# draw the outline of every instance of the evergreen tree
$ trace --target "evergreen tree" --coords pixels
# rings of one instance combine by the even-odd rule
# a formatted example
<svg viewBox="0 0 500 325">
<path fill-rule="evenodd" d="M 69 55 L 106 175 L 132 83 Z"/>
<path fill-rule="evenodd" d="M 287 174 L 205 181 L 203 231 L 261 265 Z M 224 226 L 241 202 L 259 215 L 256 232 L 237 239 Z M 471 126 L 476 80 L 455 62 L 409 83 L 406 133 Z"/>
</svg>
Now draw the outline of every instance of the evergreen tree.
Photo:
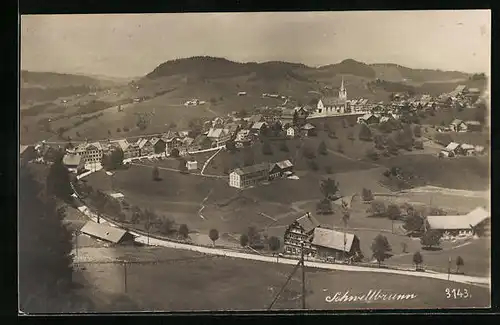
<svg viewBox="0 0 500 325">
<path fill-rule="evenodd" d="M 47 176 L 46 183 L 47 191 L 49 195 L 53 195 L 65 201 L 69 201 L 73 192 L 70 182 L 70 175 L 68 169 L 63 165 L 62 160 L 62 154 L 55 161 L 50 168 L 49 172 Z"/>
<path fill-rule="evenodd" d="M 327 155 L 328 152 L 327 149 L 326 145 L 324 141 L 321 141 L 318 147 L 318 153 L 322 155 Z"/>
<path fill-rule="evenodd" d="M 72 295 L 71 289 L 72 277 L 72 254 L 71 233 L 62 222 L 65 215 L 64 209 L 57 207 L 55 199 L 47 194 L 42 185 L 36 181 L 27 167 L 23 167 L 20 172 L 19 215 L 18 221 L 19 247 L 19 287 L 20 309 L 24 312 L 30 313 L 53 312 L 61 312 L 74 310 L 75 306 L 71 306 L 75 301 L 76 296 Z"/>
<path fill-rule="evenodd" d="M 370 141 L 372 137 L 372 134 L 370 128 L 365 124 L 361 124 L 360 130 L 358 136 L 360 140 L 366 141 Z"/>
</svg>

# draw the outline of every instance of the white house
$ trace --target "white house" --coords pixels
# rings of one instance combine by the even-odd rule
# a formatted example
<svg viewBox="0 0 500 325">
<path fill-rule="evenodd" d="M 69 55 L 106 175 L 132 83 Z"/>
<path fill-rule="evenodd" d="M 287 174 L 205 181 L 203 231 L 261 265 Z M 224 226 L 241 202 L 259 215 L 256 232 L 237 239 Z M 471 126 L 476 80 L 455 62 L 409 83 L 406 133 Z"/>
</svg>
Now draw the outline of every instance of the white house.
<svg viewBox="0 0 500 325">
<path fill-rule="evenodd" d="M 262 163 L 255 165 L 236 169 L 229 174 L 229 186 L 237 188 L 243 188 L 255 185 L 260 182 L 265 181 L 269 179 L 269 163 Z"/>
<path fill-rule="evenodd" d="M 186 164 L 186 166 L 189 171 L 194 170 L 198 169 L 197 168 L 197 161 L 187 161 Z"/>
<path fill-rule="evenodd" d="M 466 132 L 468 128 L 466 124 L 461 120 L 457 119 L 454 119 L 450 125 L 450 129 L 455 132 Z"/>
<path fill-rule="evenodd" d="M 289 127 L 286 131 L 287 137 L 291 137 L 292 138 L 296 136 L 297 134 L 297 130 L 293 127 Z"/>
</svg>

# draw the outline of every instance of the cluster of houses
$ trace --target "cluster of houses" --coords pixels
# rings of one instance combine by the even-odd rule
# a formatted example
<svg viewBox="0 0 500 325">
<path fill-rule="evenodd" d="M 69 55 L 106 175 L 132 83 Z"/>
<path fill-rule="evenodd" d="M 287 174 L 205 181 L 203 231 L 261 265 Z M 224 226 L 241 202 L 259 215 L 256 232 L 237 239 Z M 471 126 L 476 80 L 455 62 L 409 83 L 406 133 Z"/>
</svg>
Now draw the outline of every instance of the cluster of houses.
<svg viewBox="0 0 500 325">
<path fill-rule="evenodd" d="M 438 157 L 449 157 L 464 156 L 468 156 L 481 155 L 485 153 L 485 146 L 467 144 L 465 143 L 461 144 L 454 142 L 450 142 L 445 148 L 438 153 Z"/>
<path fill-rule="evenodd" d="M 359 238 L 353 234 L 334 230 L 321 226 L 317 219 L 308 212 L 299 217 L 291 224 L 286 229 L 284 235 L 284 242 L 283 249 L 285 254 L 290 255 L 300 255 L 303 251 L 305 256 L 327 259 L 340 259 L 343 257 L 350 259 L 362 256 Z"/>
<path fill-rule="evenodd" d="M 229 175 L 229 186 L 242 189 L 257 185 L 259 183 L 275 179 L 281 177 L 291 177 L 293 174 L 293 170 L 294 166 L 289 159 L 280 162 L 270 163 L 266 162 L 249 166 L 234 169 Z"/>
<path fill-rule="evenodd" d="M 474 120 L 465 121 L 458 119 L 454 119 L 450 124 L 448 127 L 439 127 L 437 128 L 438 132 L 478 132 L 482 130 L 483 126 L 480 121 L 472 121 Z"/>
<path fill-rule="evenodd" d="M 205 101 L 202 101 L 198 99 L 193 99 L 186 101 L 184 104 L 184 106 L 195 106 L 202 105 L 206 103 Z"/>
</svg>

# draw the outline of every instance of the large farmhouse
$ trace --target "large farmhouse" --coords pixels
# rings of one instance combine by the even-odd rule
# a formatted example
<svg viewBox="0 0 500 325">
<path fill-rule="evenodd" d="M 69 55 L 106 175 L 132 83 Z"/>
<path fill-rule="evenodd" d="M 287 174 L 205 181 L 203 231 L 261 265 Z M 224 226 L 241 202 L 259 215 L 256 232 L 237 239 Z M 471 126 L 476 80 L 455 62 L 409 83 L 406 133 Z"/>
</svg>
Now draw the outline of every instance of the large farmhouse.
<svg viewBox="0 0 500 325">
<path fill-rule="evenodd" d="M 269 180 L 269 163 L 262 163 L 260 164 L 254 165 L 236 169 L 229 174 L 229 186 L 239 188 L 244 188 L 252 186 L 257 184 L 260 182 Z"/>
<path fill-rule="evenodd" d="M 304 244 L 304 254 L 306 255 L 313 256 L 315 252 L 311 245 L 310 239 L 315 229 L 321 225 L 310 213 L 307 213 L 302 215 L 298 218 L 285 230 L 284 237 L 284 253 L 296 255 L 301 253 L 301 245 Z"/>
<path fill-rule="evenodd" d="M 427 228 L 441 232 L 443 236 L 458 236 L 485 235 L 489 226 L 490 218 L 490 213 L 481 207 L 479 207 L 465 215 L 455 215 L 433 216 L 427 216 L 426 224 Z"/>
<path fill-rule="evenodd" d="M 311 245 L 312 245 L 316 252 L 315 256 L 324 258 L 333 257 L 341 258 L 342 256 L 347 257 L 361 257 L 360 243 L 359 239 L 356 235 L 325 228 L 319 227 L 314 229 Z"/>
</svg>

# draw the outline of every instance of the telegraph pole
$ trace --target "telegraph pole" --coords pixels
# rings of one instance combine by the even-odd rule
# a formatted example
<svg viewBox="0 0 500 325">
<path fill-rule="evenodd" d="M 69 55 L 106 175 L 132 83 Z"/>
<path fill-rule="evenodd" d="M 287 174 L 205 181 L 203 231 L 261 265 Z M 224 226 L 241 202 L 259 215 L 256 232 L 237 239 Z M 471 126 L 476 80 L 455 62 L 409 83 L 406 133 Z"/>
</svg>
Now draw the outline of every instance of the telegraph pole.
<svg viewBox="0 0 500 325">
<path fill-rule="evenodd" d="M 75 231 L 75 247 L 76 255 L 78 258 L 78 235 L 79 235 L 78 231 Z"/>
<path fill-rule="evenodd" d="M 127 266 L 126 261 L 123 262 L 124 274 L 124 292 L 127 293 Z"/>
<path fill-rule="evenodd" d="M 451 266 L 451 257 L 449 257 L 448 264 L 448 281 L 450 280 Z"/>
<path fill-rule="evenodd" d="M 306 308 L 306 300 L 305 296 L 306 292 L 305 285 L 305 274 L 304 255 L 304 242 L 301 242 L 301 263 L 302 281 L 302 309 L 305 310 Z"/>
</svg>

